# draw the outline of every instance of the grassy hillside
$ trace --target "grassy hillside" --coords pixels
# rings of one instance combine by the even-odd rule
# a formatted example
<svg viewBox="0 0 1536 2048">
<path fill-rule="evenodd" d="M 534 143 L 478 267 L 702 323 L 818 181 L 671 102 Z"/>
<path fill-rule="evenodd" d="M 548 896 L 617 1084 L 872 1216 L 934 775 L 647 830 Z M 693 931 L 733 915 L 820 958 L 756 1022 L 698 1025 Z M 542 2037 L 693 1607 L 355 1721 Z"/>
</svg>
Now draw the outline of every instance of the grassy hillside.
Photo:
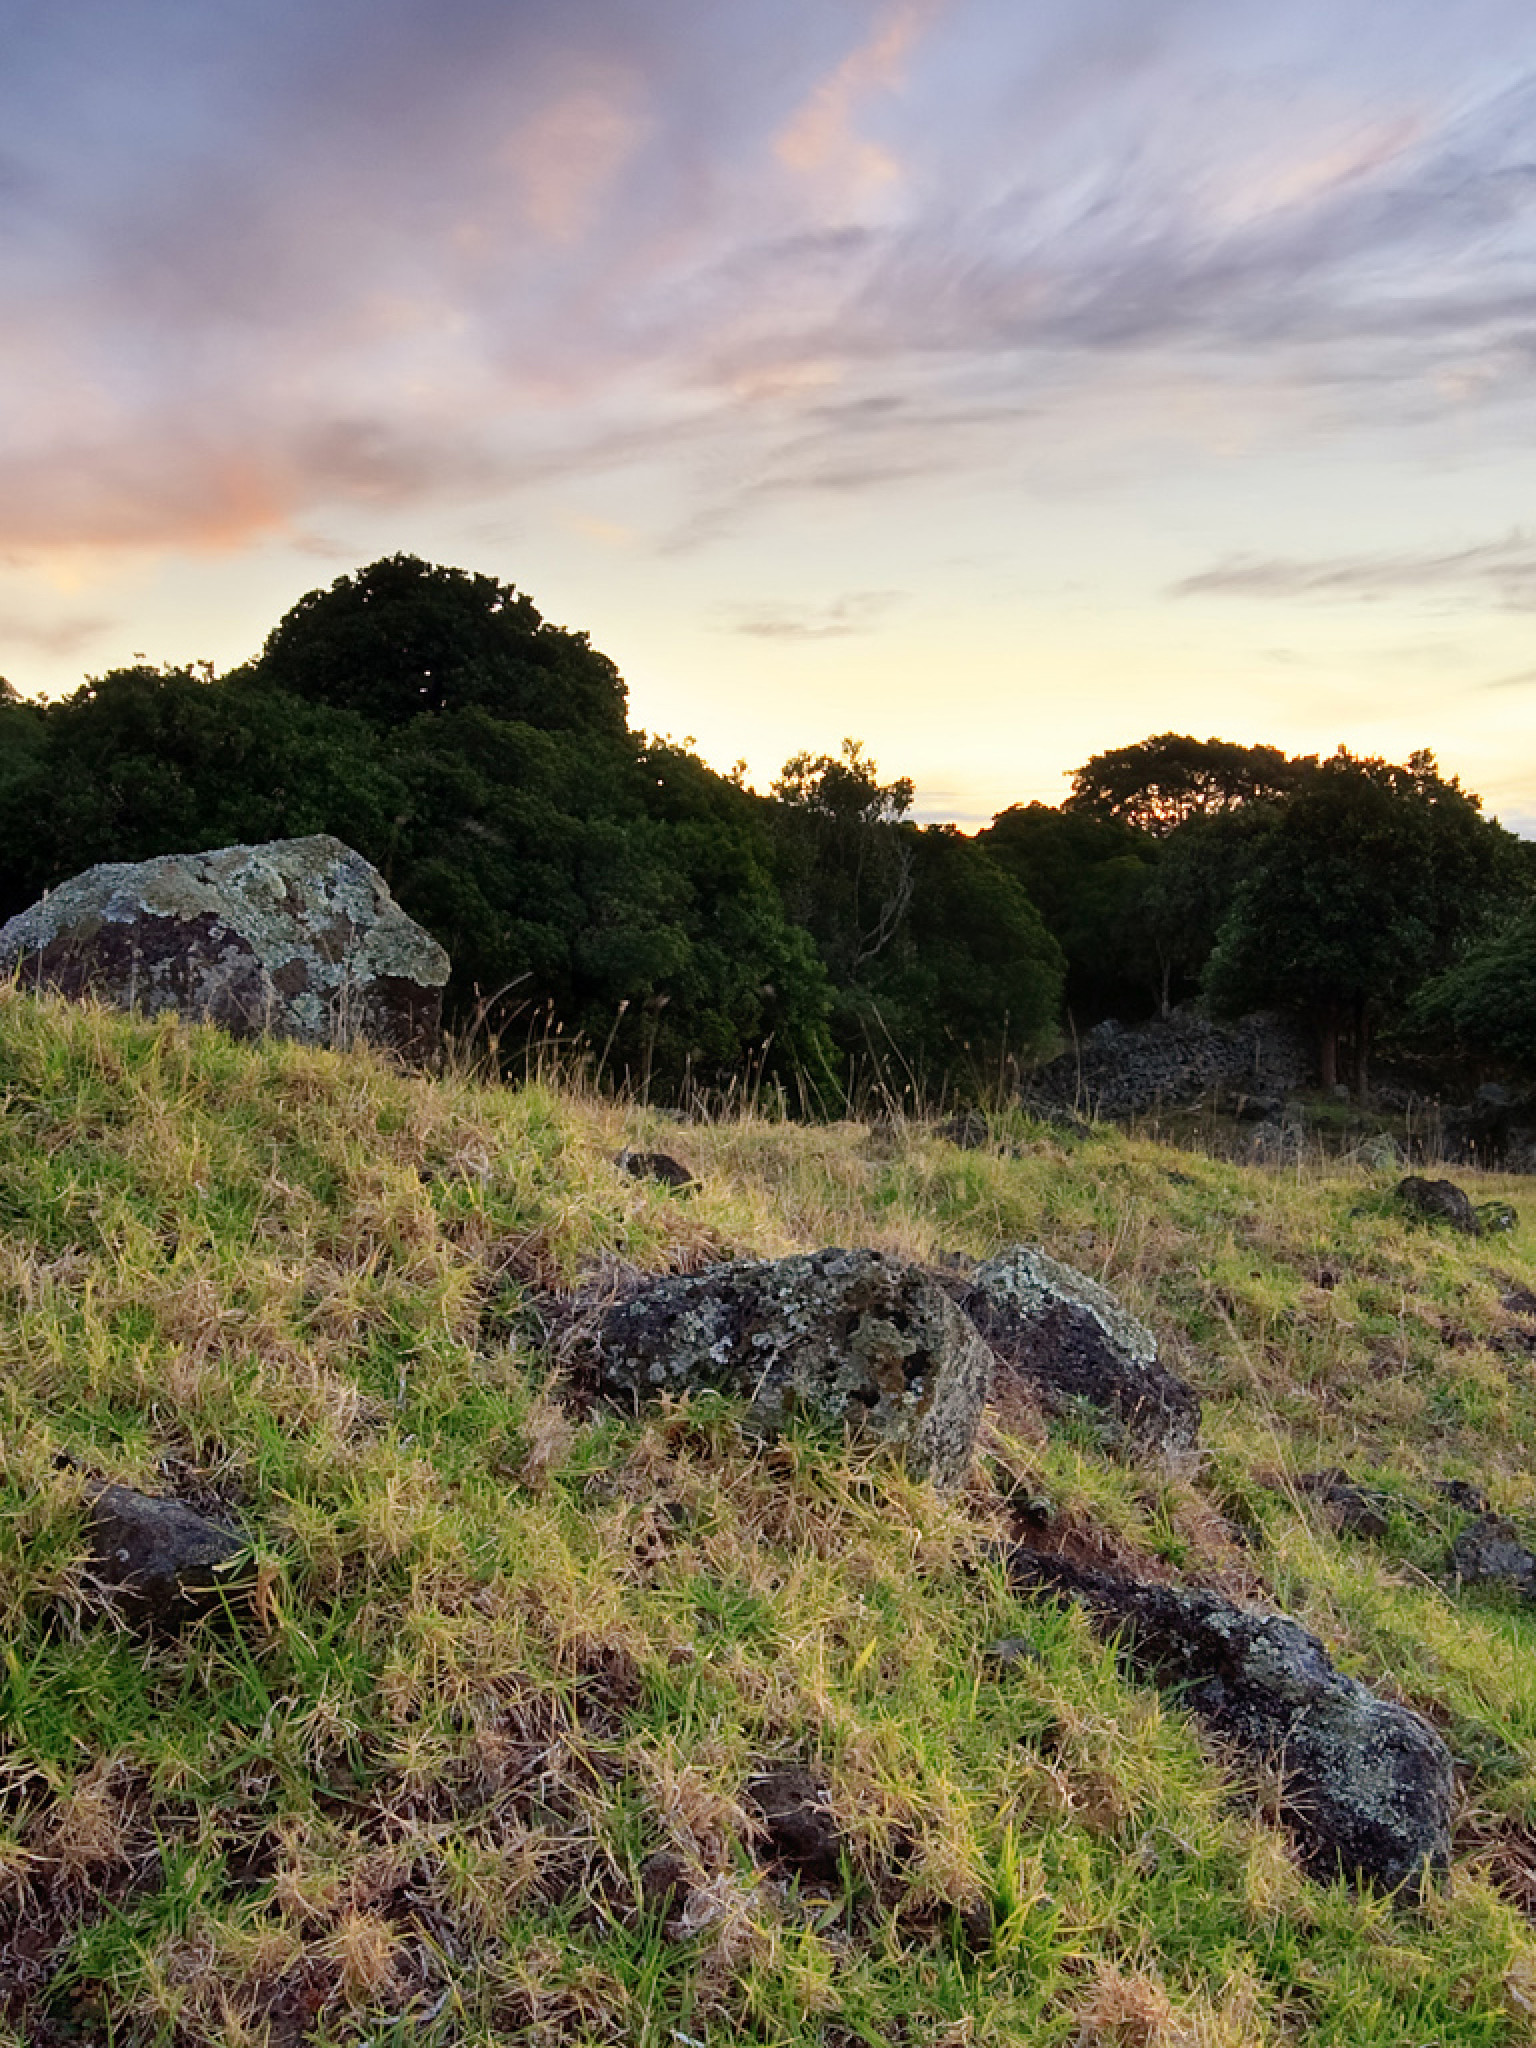
<svg viewBox="0 0 1536 2048">
<path fill-rule="evenodd" d="M 1020 1120 L 968 1153 L 917 1127 L 676 1124 L 561 1092 L 404 1078 L 372 1063 L 8 997 L 0 1014 L 0 2042 L 785 2044 L 1499 2044 L 1536 2039 L 1536 1619 L 1493 1596 L 1448 1589 L 1443 1556 L 1459 1518 L 1435 1482 L 1462 1479 L 1536 1526 L 1536 1323 L 1504 1304 L 1534 1273 L 1536 1205 L 1521 1183 L 1472 1182 L 1526 1210 L 1514 1234 L 1471 1242 L 1405 1226 L 1386 1200 L 1393 1174 L 1258 1172 L 1104 1133 L 1070 1144 Z M 622 1262 L 655 1271 L 836 1243 L 982 1255 L 1030 1239 L 1114 1286 L 1206 1396 L 1205 1455 L 1177 1474 L 1110 1461 L 1084 1427 L 1047 1426 L 1020 1397 L 996 1414 L 969 1490 L 952 1503 L 824 1435 L 754 1446 L 721 1400 L 624 1418 L 561 1388 L 562 1294 L 610 1286 Z M 1221 1754 L 1172 1701 L 1124 1675 L 1079 1613 L 1011 1597 L 992 1552 L 1024 1516 L 1093 1554 L 1281 1605 L 1319 1632 L 1344 1668 L 1430 1714 L 1457 1754 L 1462 1787 L 1454 1881 L 1419 1907 L 1308 1881 L 1272 1815 L 1276 1788 Z M 176 1496 L 249 1530 L 262 1560 L 252 1614 L 160 1641 L 117 1626 L 85 1571 L 87 1500 L 102 1478 Z M 798 1881 L 771 1865 L 748 1792 L 755 1773 L 787 1763 L 818 1777 L 843 1836 L 838 1874 Z M 1342 1536 L 1296 1477 L 1332 1465 L 1391 1497 L 1384 1538 Z M 623 1143 L 677 1152 L 703 1181 L 696 1194 L 626 1180 L 611 1163 Z"/>
</svg>

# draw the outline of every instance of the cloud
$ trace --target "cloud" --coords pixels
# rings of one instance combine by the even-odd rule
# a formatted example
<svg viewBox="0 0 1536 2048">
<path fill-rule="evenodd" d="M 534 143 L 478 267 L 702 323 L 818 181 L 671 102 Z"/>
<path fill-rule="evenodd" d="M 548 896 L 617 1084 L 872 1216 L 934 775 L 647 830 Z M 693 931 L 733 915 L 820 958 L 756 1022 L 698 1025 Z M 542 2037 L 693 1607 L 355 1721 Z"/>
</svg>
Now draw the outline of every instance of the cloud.
<svg viewBox="0 0 1536 2048">
<path fill-rule="evenodd" d="M 853 591 L 819 606 L 763 605 L 732 608 L 726 630 L 758 639 L 801 642 L 839 638 L 876 631 L 891 609 L 902 602 L 902 593 L 891 590 Z"/>
<path fill-rule="evenodd" d="M 48 621 L 0 612 L 0 650 L 15 647 L 59 657 L 70 656 L 117 625 L 117 620 L 105 615 L 71 616 L 67 619 Z"/>
<path fill-rule="evenodd" d="M 531 226 L 548 241 L 560 244 L 577 243 L 592 227 L 611 196 L 614 183 L 643 137 L 644 124 L 622 83 L 608 92 L 582 86 L 547 108 L 538 110 L 502 151 L 502 159 L 514 170 L 521 186 L 523 214 Z"/>
<path fill-rule="evenodd" d="M 894 93 L 902 87 L 908 59 L 922 34 L 939 11 L 939 0 L 901 0 L 878 25 L 872 35 L 838 64 L 816 87 L 775 139 L 775 155 L 788 169 L 819 181 L 834 180 L 843 196 L 856 200 L 900 177 L 900 163 L 888 148 L 869 141 L 858 133 L 856 119 L 861 102 L 874 92 Z"/>
<path fill-rule="evenodd" d="M 1309 559 L 1237 556 L 1171 585 L 1170 595 L 1370 602 L 1432 594 L 1513 611 L 1536 610 L 1536 541 L 1517 531 L 1504 539 L 1453 550 Z"/>
<path fill-rule="evenodd" d="M 863 0 L 850 8 L 603 1 L 560 11 L 522 0 L 359 0 L 192 11 L 150 0 L 129 19 L 100 0 L 79 0 L 90 35 L 55 33 L 46 10 L 0 84 L 10 228 L 0 259 L 0 545 L 155 550 L 333 530 L 348 507 L 490 500 L 612 467 L 657 467 L 657 546 L 705 536 L 804 494 L 874 499 L 893 484 L 995 473 L 1045 451 L 1065 465 L 1105 374 L 1121 376 L 1156 434 L 1207 433 L 1159 403 L 1170 376 L 1219 396 L 1240 428 L 1358 432 L 1521 399 L 1532 370 L 1535 85 L 1523 74 L 1496 94 L 1398 79 L 1399 38 L 1360 29 L 1351 82 L 1274 62 L 1211 5 L 1088 0 L 1056 21 L 1005 0 Z M 1497 0 L 1469 0 L 1468 45 Z M 1302 43 L 1324 12 L 1300 0 Z"/>
</svg>

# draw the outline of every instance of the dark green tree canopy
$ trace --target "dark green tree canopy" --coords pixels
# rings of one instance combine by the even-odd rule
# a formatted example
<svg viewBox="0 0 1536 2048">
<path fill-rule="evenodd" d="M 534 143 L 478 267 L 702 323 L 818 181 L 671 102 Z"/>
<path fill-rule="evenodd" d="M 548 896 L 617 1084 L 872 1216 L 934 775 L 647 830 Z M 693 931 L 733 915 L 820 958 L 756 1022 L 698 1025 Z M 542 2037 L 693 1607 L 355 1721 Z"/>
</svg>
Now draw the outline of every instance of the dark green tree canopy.
<svg viewBox="0 0 1536 2048">
<path fill-rule="evenodd" d="M 615 665 L 591 647 L 586 636 L 548 625 L 526 595 L 488 575 L 432 565 L 404 553 L 380 560 L 300 599 L 270 634 L 254 671 L 263 683 L 299 697 L 358 712 L 381 726 L 399 726 L 424 713 L 482 708 L 496 717 L 550 729 L 623 734 L 626 730 L 626 691 Z"/>
<path fill-rule="evenodd" d="M 1136 1014 L 1149 1008 L 1160 986 L 1158 955 L 1150 940 L 1143 908 L 1161 852 L 1156 841 L 1118 820 L 1036 803 L 1009 807 L 978 838 L 1025 891 L 1066 958 L 1066 998 L 1077 1018 Z"/>
<path fill-rule="evenodd" d="M 836 756 L 799 754 L 786 763 L 771 792 L 777 801 L 781 844 L 780 878 L 792 917 L 811 932 L 836 984 L 856 985 L 900 929 L 912 900 L 912 836 L 899 825 L 913 801 L 914 786 L 906 777 L 881 785 L 876 763 L 868 757 L 861 742 L 849 738 Z"/>
<path fill-rule="evenodd" d="M 1290 758 L 1277 748 L 1164 732 L 1134 744 L 1097 754 L 1076 771 L 1064 809 L 1100 819 L 1115 819 L 1155 835 L 1165 835 L 1193 818 L 1228 811 L 1249 803 L 1284 800 L 1296 791 L 1316 764 L 1315 757 Z"/>
<path fill-rule="evenodd" d="M 1369 1035 L 1385 1007 L 1402 1003 L 1428 975 L 1445 966 L 1508 905 L 1522 869 L 1511 835 L 1480 817 L 1480 800 L 1440 776 L 1432 753 L 1419 752 L 1402 766 L 1341 751 L 1318 767 L 1252 849 L 1205 972 L 1212 1003 L 1229 1012 L 1272 1002 L 1310 1015 L 1319 1032 L 1320 1062 L 1325 1082 L 1335 1077 L 1341 1035 L 1351 1039 L 1357 1091 L 1364 1092 Z"/>
<path fill-rule="evenodd" d="M 1417 990 L 1410 1002 L 1407 1021 L 1410 1034 L 1437 1047 L 1445 1047 L 1528 1074 L 1536 1074 L 1536 909 L 1528 908 L 1510 924 L 1475 944 L 1464 959 Z"/>
</svg>

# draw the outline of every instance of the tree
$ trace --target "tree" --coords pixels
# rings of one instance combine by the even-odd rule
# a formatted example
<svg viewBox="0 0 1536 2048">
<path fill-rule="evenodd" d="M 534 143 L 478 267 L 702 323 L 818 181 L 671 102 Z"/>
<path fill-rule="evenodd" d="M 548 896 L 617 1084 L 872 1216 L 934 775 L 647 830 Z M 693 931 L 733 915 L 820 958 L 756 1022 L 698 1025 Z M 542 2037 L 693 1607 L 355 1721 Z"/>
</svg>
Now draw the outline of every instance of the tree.
<svg viewBox="0 0 1536 2048">
<path fill-rule="evenodd" d="M 137 665 L 92 678 L 69 698 L 47 706 L 0 706 L 0 720 L 17 722 L 17 748 L 6 747 L 6 771 L 0 774 L 0 861 L 8 911 L 23 907 L 43 889 L 100 860 L 128 860 L 318 831 L 331 831 L 383 865 L 401 794 L 374 731 L 356 715 L 181 669 Z"/>
<path fill-rule="evenodd" d="M 549 729 L 591 731 L 619 737 L 626 732 L 626 692 L 616 667 L 590 645 L 586 635 L 549 626 L 527 596 L 487 575 L 429 564 L 414 556 L 400 554 L 382 559 L 300 599 L 269 635 L 254 671 L 262 683 L 300 697 L 359 712 L 378 724 L 395 727 L 425 713 L 481 708 L 499 718 Z"/>
<path fill-rule="evenodd" d="M 1230 1012 L 1270 1001 L 1308 1015 L 1317 1033 L 1321 1076 L 1326 1086 L 1337 1080 L 1342 1042 L 1352 1050 L 1354 1092 L 1366 1095 L 1371 1036 L 1379 1019 L 1481 931 L 1514 886 L 1517 862 L 1512 837 L 1480 816 L 1480 800 L 1440 777 L 1432 753 L 1419 752 L 1403 767 L 1341 751 L 1318 768 L 1255 844 L 1206 970 L 1206 987 L 1214 1005 Z"/>
<path fill-rule="evenodd" d="M 1526 907 L 1517 917 L 1474 945 L 1463 960 L 1417 989 L 1409 1005 L 1407 1021 L 1410 1032 L 1444 1046 L 1449 1040 L 1460 1052 L 1536 1075 L 1536 908 Z"/>
<path fill-rule="evenodd" d="M 897 934 L 912 897 L 912 853 L 910 836 L 898 828 L 914 799 L 914 784 L 906 777 L 882 786 L 877 767 L 858 740 L 847 738 L 838 756 L 801 754 L 788 761 L 771 790 L 779 805 L 785 855 L 780 873 L 792 917 L 812 933 L 836 985 L 854 987 Z"/>
<path fill-rule="evenodd" d="M 1295 792 L 1316 765 L 1315 757 L 1289 758 L 1277 748 L 1166 733 L 1095 755 L 1074 773 L 1072 791 L 1062 809 L 1101 819 L 1113 818 L 1160 837 L 1193 818 L 1214 815 L 1249 803 L 1283 801 Z"/>
<path fill-rule="evenodd" d="M 1147 835 L 1121 822 L 1034 803 L 1013 806 L 998 815 L 978 838 L 1000 865 L 1021 885 L 1060 948 L 1066 963 L 1065 997 L 1075 1015 L 1094 1017 L 1143 1013 L 1159 988 L 1158 956 L 1149 942 L 1143 907 L 1159 858 L 1159 846 Z"/>
<path fill-rule="evenodd" d="M 1167 1015 L 1175 990 L 1186 993 L 1197 989 L 1255 848 L 1275 823 L 1275 806 L 1255 801 L 1229 811 L 1193 816 L 1157 843 L 1159 856 L 1136 908 L 1143 945 L 1149 945 L 1156 955 L 1161 1011 Z"/>
<path fill-rule="evenodd" d="M 884 1068 L 892 1051 L 909 1075 L 927 1086 L 973 1095 L 1015 1082 L 1020 1061 L 1041 1050 L 1058 1020 L 1065 969 L 1064 957 L 1023 887 L 980 839 L 966 837 L 953 826 L 937 825 L 923 829 L 903 828 L 910 847 L 912 884 L 909 908 L 894 942 L 874 964 L 856 998 L 865 1050 Z"/>
</svg>

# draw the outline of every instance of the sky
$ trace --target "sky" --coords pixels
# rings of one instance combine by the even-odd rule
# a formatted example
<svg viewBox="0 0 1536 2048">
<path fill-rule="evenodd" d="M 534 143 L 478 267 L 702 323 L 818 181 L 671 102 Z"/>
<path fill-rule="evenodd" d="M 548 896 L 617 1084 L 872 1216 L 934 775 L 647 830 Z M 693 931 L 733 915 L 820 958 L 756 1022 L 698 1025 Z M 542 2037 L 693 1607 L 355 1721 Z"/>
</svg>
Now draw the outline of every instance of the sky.
<svg viewBox="0 0 1536 2048">
<path fill-rule="evenodd" d="M 613 657 L 629 682 L 631 718 L 767 785 L 789 754 L 862 738 L 885 776 L 915 779 L 918 815 L 979 825 L 1011 802 L 1058 802 L 1088 755 L 1163 730 L 1398 758 L 1427 745 L 1511 827 L 1536 831 L 1536 10 L 1505 0 L 671 0 L 0 0 L 0 673 L 25 694 L 54 696 L 127 661 L 240 663 L 301 594 L 395 551 L 493 573 Z"/>
</svg>

